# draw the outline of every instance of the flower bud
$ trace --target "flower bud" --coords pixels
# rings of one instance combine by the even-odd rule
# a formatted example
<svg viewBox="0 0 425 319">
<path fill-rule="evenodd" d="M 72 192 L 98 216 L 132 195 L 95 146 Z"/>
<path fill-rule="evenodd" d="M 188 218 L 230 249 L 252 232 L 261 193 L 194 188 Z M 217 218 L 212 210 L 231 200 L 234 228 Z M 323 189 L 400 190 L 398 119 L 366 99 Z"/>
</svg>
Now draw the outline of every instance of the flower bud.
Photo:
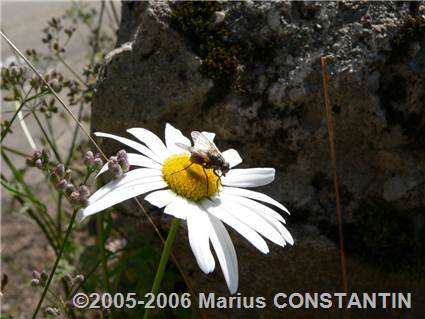
<svg viewBox="0 0 425 319">
<path fill-rule="evenodd" d="M 42 154 L 42 152 L 38 150 L 36 150 L 33 154 L 33 159 L 36 159 L 34 160 L 41 158 Z"/>
<path fill-rule="evenodd" d="M 36 279 L 40 279 L 41 278 L 41 274 L 36 270 L 35 269 L 32 273 L 32 277 Z"/>
<path fill-rule="evenodd" d="M 49 176 L 50 181 L 52 184 L 56 186 L 56 184 L 60 181 L 60 177 L 54 172 L 52 172 Z"/>
<path fill-rule="evenodd" d="M 117 159 L 118 161 L 123 160 L 128 160 L 128 156 L 125 150 L 123 149 L 119 151 L 118 151 L 117 155 Z"/>
<path fill-rule="evenodd" d="M 123 172 L 121 167 L 118 163 L 117 157 L 111 156 L 108 162 L 108 168 L 113 175 L 117 178 L 122 176 Z"/>
<path fill-rule="evenodd" d="M 109 170 L 112 166 L 117 164 L 118 163 L 117 158 L 118 157 L 112 156 L 109 158 L 108 165 Z"/>
<path fill-rule="evenodd" d="M 72 204 L 80 204 L 80 196 L 79 192 L 75 191 L 71 193 L 69 197 L 70 197 L 70 200 Z"/>
<path fill-rule="evenodd" d="M 58 190 L 65 190 L 67 188 L 68 184 L 68 182 L 64 179 L 62 179 L 55 185 Z"/>
<path fill-rule="evenodd" d="M 85 279 L 84 275 L 80 274 L 79 274 L 74 278 L 75 282 L 75 283 L 79 284 L 83 282 Z"/>
<path fill-rule="evenodd" d="M 33 74 L 30 80 L 30 85 L 36 89 L 39 87 L 40 83 L 38 76 L 35 74 Z"/>
<path fill-rule="evenodd" d="M 60 314 L 59 309 L 58 309 L 54 307 L 48 307 L 45 309 L 45 313 L 48 315 L 55 316 L 59 316 Z"/>
<path fill-rule="evenodd" d="M 19 71 L 20 75 L 21 75 L 27 72 L 27 69 L 25 65 L 21 65 L 19 68 Z"/>
<path fill-rule="evenodd" d="M 74 283 L 74 278 L 72 278 L 72 276 L 68 273 L 64 275 L 64 279 L 68 284 L 72 286 Z"/>
<path fill-rule="evenodd" d="M 122 176 L 123 175 L 123 171 L 120 165 L 116 164 L 114 165 L 110 168 L 110 170 L 115 177 L 118 178 Z"/>
<path fill-rule="evenodd" d="M 103 160 L 99 157 L 95 158 L 94 161 L 93 168 L 96 170 L 100 170 L 103 166 Z"/>
<path fill-rule="evenodd" d="M 92 151 L 87 151 L 84 156 L 84 164 L 87 166 L 92 166 L 94 162 L 95 158 L 94 160 L 94 155 Z"/>
<path fill-rule="evenodd" d="M 58 79 L 53 79 L 50 83 L 51 88 L 56 92 L 60 92 L 62 88 L 62 86 L 59 81 Z"/>
<path fill-rule="evenodd" d="M 36 287 L 40 285 L 40 280 L 35 278 L 33 278 L 30 283 L 30 284 L 32 287 Z"/>
<path fill-rule="evenodd" d="M 68 168 L 65 172 L 64 179 L 68 181 L 69 183 L 71 179 L 71 172 L 73 172 L 69 169 Z"/>
<path fill-rule="evenodd" d="M 60 177 L 63 177 L 65 173 L 65 168 L 63 164 L 61 163 L 59 163 L 55 168 L 54 172 Z"/>
<path fill-rule="evenodd" d="M 129 170 L 130 166 L 128 160 L 128 156 L 125 150 L 120 150 L 117 154 L 117 159 L 118 163 L 121 167 L 123 172 L 127 172 Z"/>
<path fill-rule="evenodd" d="M 46 165 L 49 161 L 50 153 L 47 149 L 43 149 L 41 152 L 41 154 L 40 158 L 42 159 L 43 163 L 46 163 Z"/>
<path fill-rule="evenodd" d="M 90 191 L 88 187 L 84 185 L 81 185 L 79 188 L 80 197 L 82 198 L 86 198 L 90 195 Z"/>
<path fill-rule="evenodd" d="M 40 275 L 40 279 L 42 284 L 44 285 L 46 282 L 48 278 L 48 274 L 44 271 L 42 271 Z"/>
<path fill-rule="evenodd" d="M 41 159 L 37 159 L 34 163 L 34 166 L 38 168 L 38 169 L 42 169 L 43 167 L 43 163 Z"/>
<path fill-rule="evenodd" d="M 65 188 L 65 193 L 68 197 L 69 196 L 74 192 L 76 191 L 76 190 L 75 186 L 71 183 L 68 183 Z"/>
<path fill-rule="evenodd" d="M 11 76 L 16 77 L 19 73 L 19 68 L 16 66 L 14 65 L 9 68 L 9 73 L 10 71 Z"/>
</svg>

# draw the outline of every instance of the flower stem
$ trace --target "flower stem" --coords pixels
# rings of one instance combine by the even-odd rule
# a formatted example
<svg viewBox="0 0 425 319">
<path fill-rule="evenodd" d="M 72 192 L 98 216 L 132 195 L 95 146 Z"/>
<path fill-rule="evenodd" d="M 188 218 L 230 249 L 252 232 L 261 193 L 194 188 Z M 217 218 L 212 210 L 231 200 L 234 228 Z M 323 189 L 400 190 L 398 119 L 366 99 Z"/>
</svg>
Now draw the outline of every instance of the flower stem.
<svg viewBox="0 0 425 319">
<path fill-rule="evenodd" d="M 174 218 L 171 225 L 164 247 L 161 256 L 160 262 L 157 270 L 152 288 L 151 293 L 155 295 L 158 293 L 163 277 L 165 270 L 167 262 L 171 253 L 172 248 L 176 234 L 180 225 L 180 219 Z M 149 309 L 146 309 L 144 314 L 143 319 L 147 319 L 149 316 Z"/>
<path fill-rule="evenodd" d="M 42 295 L 38 303 L 35 311 L 33 314 L 32 319 L 35 319 L 46 295 L 54 275 L 57 267 L 61 258 L 72 229 L 78 210 L 79 209 L 74 209 L 74 211 L 72 215 L 64 238 L 59 252 L 57 256 L 56 260 L 49 277 L 44 288 Z"/>
</svg>

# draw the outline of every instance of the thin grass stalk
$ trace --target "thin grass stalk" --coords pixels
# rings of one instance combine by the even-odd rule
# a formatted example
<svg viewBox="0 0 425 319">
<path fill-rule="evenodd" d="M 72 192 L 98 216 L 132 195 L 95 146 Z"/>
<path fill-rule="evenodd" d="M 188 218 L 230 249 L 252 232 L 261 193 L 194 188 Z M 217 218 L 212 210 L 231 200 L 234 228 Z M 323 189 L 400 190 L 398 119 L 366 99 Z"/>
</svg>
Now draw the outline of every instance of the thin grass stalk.
<svg viewBox="0 0 425 319">
<path fill-rule="evenodd" d="M 336 208 L 336 215 L 338 228 L 339 246 L 339 252 L 341 265 L 341 269 L 344 292 L 348 293 L 347 273 L 346 266 L 345 256 L 344 241 L 342 219 L 341 206 L 340 199 L 339 186 L 336 163 L 336 155 L 334 139 L 333 122 L 330 98 L 328 89 L 329 85 L 329 76 L 327 68 L 327 61 L 333 58 L 330 56 L 321 57 L 321 61 L 323 81 L 323 85 L 324 103 L 326 115 L 328 134 L 328 139 L 330 151 L 331 163 L 332 169 L 333 185 L 335 194 Z"/>
<path fill-rule="evenodd" d="M 63 240 L 60 250 L 48 279 L 45 286 L 41 297 L 33 314 L 32 319 L 35 319 L 37 315 L 45 297 L 50 285 L 60 260 L 62 257 L 66 244 L 67 241 L 71 233 L 72 228 L 78 211 L 78 209 L 74 209 L 71 219 L 68 226 L 67 231 Z"/>
</svg>

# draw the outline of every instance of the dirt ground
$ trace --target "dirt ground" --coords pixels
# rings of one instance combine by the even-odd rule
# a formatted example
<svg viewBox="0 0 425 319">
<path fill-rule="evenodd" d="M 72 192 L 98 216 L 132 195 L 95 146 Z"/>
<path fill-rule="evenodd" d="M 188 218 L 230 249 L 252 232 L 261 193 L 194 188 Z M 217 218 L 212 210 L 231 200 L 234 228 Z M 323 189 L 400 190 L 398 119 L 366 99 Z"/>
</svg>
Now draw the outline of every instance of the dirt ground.
<svg viewBox="0 0 425 319">
<path fill-rule="evenodd" d="M 32 271 L 35 270 L 41 271 L 45 265 L 52 265 L 54 254 L 48 244 L 46 239 L 38 227 L 23 214 L 13 214 L 4 213 L 2 217 L 2 246 L 1 250 L 2 256 L 2 274 L 7 274 L 8 278 L 8 283 L 3 292 L 2 300 L 2 312 L 8 314 L 14 318 L 25 318 L 35 309 L 37 301 L 41 293 L 40 289 L 29 286 L 32 278 Z M 10 207 L 11 203 L 5 202 L 2 207 Z"/>
</svg>

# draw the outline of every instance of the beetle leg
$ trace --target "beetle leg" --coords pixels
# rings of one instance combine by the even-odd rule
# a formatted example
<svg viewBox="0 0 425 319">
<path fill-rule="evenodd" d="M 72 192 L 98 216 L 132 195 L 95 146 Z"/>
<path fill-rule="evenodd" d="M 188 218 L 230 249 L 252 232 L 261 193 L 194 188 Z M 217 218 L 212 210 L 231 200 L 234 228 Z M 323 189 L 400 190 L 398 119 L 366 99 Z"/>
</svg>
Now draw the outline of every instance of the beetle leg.
<svg viewBox="0 0 425 319">
<path fill-rule="evenodd" d="M 218 173 L 216 169 L 214 169 L 213 172 L 218 178 L 216 181 L 216 187 L 218 191 L 219 185 L 219 181 L 221 185 L 221 179 L 222 173 L 220 176 Z"/>
<path fill-rule="evenodd" d="M 174 172 L 171 174 L 169 175 L 174 175 L 175 174 L 183 171 L 187 169 L 192 165 L 195 163 L 193 162 L 192 161 L 189 165 L 182 169 L 178 171 Z"/>
<path fill-rule="evenodd" d="M 208 176 L 204 166 L 203 165 L 203 169 L 206 179 L 206 194 L 208 194 L 209 185 L 207 184 L 209 184 L 208 181 Z"/>
</svg>

